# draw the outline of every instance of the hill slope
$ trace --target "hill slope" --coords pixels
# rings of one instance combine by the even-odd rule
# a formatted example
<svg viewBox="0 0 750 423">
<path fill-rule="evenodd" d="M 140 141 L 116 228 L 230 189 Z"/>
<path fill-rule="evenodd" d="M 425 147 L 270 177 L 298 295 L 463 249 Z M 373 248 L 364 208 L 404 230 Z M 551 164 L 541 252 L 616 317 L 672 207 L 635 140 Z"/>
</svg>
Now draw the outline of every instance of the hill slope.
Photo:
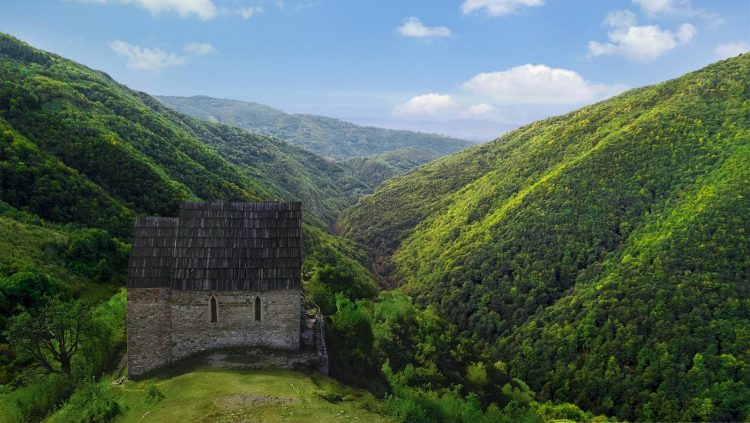
<svg viewBox="0 0 750 423">
<path fill-rule="evenodd" d="M 291 115 L 257 103 L 212 98 L 204 96 L 182 97 L 162 96 L 158 99 L 166 105 L 186 114 L 203 119 L 229 124 L 261 134 L 280 138 L 294 145 L 322 156 L 340 160 L 345 160 L 358 157 L 367 157 L 406 148 L 415 148 L 432 152 L 440 156 L 456 152 L 474 144 L 470 142 L 438 135 L 399 130 L 392 130 L 370 127 L 363 127 L 336 119 L 312 115 Z"/>
<path fill-rule="evenodd" d="M 510 362 L 511 373 L 524 379 L 545 398 L 567 398 L 588 409 L 628 419 L 665 420 L 738 420 L 750 415 L 750 284 L 750 55 L 743 55 L 668 82 L 636 90 L 566 115 L 541 121 L 512 132 L 495 141 L 434 162 L 406 176 L 386 182 L 371 196 L 365 197 L 339 221 L 344 235 L 371 248 L 374 265 L 384 278 L 401 283 L 423 303 L 432 303 L 493 356 Z"/>
<path fill-rule="evenodd" d="M 422 165 L 437 159 L 443 156 L 433 151 L 412 147 L 383 153 L 375 156 L 354 158 L 341 163 L 341 166 L 347 169 L 353 180 L 359 181 L 370 187 L 370 193 L 381 183 L 389 179 L 405 174 Z"/>
<path fill-rule="evenodd" d="M 303 231 L 304 266 L 306 277 L 313 277 L 321 267 L 337 275 L 344 286 L 338 288 L 354 299 L 374 295 L 375 281 L 356 259 L 360 251 L 326 231 L 326 225 L 367 186 L 356 180 L 341 166 L 289 144 L 229 126 L 201 121 L 173 111 L 146 94 L 130 90 L 104 74 L 58 56 L 34 48 L 10 36 L 0 33 L 0 236 L 0 312 L 0 383 L 19 389 L 5 389 L 0 396 L 1 408 L 11 405 L 24 420 L 39 420 L 71 394 L 68 389 L 57 390 L 65 381 L 61 378 L 38 376 L 26 371 L 31 361 L 14 359 L 14 347 L 8 344 L 7 325 L 28 306 L 32 314 L 46 299 L 45 295 L 65 293 L 65 299 L 82 298 L 88 303 L 97 303 L 118 291 L 125 276 L 128 247 L 109 235 L 128 241 L 136 214 L 174 216 L 181 201 L 203 199 L 217 200 L 298 199 L 304 202 Z M 103 332 L 89 340 L 103 351 L 80 354 L 96 364 L 83 366 L 75 377 L 95 378 L 124 346 L 124 292 L 112 297 L 112 307 L 100 302 L 92 312 L 96 318 L 119 327 L 121 332 Z M 325 290 L 330 280 L 320 276 L 314 280 L 320 290 Z M 119 310 L 98 316 L 98 309 Z"/>
<path fill-rule="evenodd" d="M 107 228 L 121 236 L 129 233 L 129 221 L 135 213 L 173 214 L 179 201 L 200 198 L 223 200 L 266 198 L 301 199 L 310 211 L 325 221 L 330 221 L 344 205 L 350 204 L 362 188 L 358 181 L 344 180 L 349 177 L 340 166 L 275 139 L 260 136 L 228 126 L 200 121 L 175 112 L 148 95 L 130 90 L 101 73 L 57 56 L 34 49 L 7 35 L 0 35 L 0 130 L 4 139 L 5 158 L 3 199 L 15 207 L 26 209 L 49 220 L 64 222 L 74 221 Z M 29 186 L 30 190 L 15 190 Z"/>
<path fill-rule="evenodd" d="M 303 420 L 307 422 L 328 422 L 337 417 L 344 419 L 358 419 L 369 422 L 387 422 L 396 420 L 368 410 L 379 404 L 370 394 L 343 386 L 330 379 L 321 376 L 285 370 L 244 371 L 212 370 L 206 369 L 157 380 L 128 382 L 124 385 L 108 387 L 122 402 L 123 413 L 113 420 L 119 422 L 137 422 L 147 420 L 165 422 L 195 422 L 212 421 L 231 422 L 254 421 L 295 422 Z M 48 420 L 52 422 L 63 422 L 78 419 L 73 407 L 63 408 Z M 149 392 L 159 392 L 163 398 L 149 396 Z"/>
</svg>

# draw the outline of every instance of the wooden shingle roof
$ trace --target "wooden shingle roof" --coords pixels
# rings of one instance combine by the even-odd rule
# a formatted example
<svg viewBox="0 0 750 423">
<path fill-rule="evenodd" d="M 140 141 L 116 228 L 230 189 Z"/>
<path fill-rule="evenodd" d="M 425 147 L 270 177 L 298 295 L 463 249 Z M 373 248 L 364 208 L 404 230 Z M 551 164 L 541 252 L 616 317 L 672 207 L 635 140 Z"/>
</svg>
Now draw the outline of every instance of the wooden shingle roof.
<svg viewBox="0 0 750 423">
<path fill-rule="evenodd" d="M 168 287 L 183 290 L 262 290 L 299 289 L 301 277 L 301 222 L 302 212 L 300 202 L 263 202 L 241 203 L 211 202 L 187 202 L 180 205 L 179 218 L 141 218 L 136 221 L 129 271 L 128 288 Z"/>
</svg>

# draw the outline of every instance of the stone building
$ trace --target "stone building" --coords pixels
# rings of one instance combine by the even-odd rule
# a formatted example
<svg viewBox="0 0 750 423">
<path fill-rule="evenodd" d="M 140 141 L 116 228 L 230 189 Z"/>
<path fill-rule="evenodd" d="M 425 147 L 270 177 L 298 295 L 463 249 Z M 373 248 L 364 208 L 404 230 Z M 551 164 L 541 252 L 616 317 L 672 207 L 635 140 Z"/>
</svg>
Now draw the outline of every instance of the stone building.
<svg viewBox="0 0 750 423">
<path fill-rule="evenodd" d="M 260 346 L 286 350 L 298 350 L 300 346 L 301 292 L 301 204 L 296 202 L 221 203 L 217 202 L 187 202 L 181 204 L 178 218 L 156 217 L 141 217 L 136 220 L 128 274 L 127 337 L 129 376 L 135 378 L 194 353 L 218 348 Z"/>
</svg>

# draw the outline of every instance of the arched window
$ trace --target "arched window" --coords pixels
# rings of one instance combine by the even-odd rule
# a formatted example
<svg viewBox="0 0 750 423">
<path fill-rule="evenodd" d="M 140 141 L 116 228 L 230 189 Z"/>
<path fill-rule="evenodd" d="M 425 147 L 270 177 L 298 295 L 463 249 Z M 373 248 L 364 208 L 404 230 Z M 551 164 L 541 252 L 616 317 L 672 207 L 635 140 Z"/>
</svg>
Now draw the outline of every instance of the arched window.
<svg viewBox="0 0 750 423">
<path fill-rule="evenodd" d="M 260 297 L 256 296 L 254 303 L 254 311 L 255 321 L 261 321 L 261 301 Z"/>
<path fill-rule="evenodd" d="M 218 304 L 217 299 L 213 296 L 212 295 L 209 301 L 210 307 L 210 321 L 213 322 L 218 322 Z"/>
</svg>

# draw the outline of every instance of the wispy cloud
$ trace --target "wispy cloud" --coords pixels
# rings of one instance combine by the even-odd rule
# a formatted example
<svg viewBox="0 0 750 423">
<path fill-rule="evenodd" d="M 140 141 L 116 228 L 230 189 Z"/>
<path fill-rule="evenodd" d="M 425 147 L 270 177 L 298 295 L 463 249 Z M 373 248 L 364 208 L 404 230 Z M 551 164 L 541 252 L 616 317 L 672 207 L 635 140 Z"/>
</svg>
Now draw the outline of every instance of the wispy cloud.
<svg viewBox="0 0 750 423">
<path fill-rule="evenodd" d="M 251 6 L 243 5 L 236 7 L 230 7 L 218 6 L 214 0 L 78 0 L 79 2 L 88 3 L 130 5 L 144 9 L 154 16 L 158 16 L 164 13 L 175 13 L 182 17 L 196 17 L 203 20 L 209 20 L 221 16 L 239 16 L 244 19 L 248 19 L 255 15 L 262 12 L 263 8 L 259 6 Z"/>
<path fill-rule="evenodd" d="M 462 12 L 465 14 L 469 14 L 483 9 L 488 16 L 503 16 L 513 14 L 522 8 L 540 6 L 544 4 L 544 0 L 465 0 L 461 7 Z"/>
<path fill-rule="evenodd" d="M 588 45 L 588 57 L 608 56 L 622 56 L 631 61 L 638 62 L 646 62 L 655 60 L 664 54 L 680 46 L 686 46 L 691 42 L 698 29 L 690 23 L 681 24 L 675 31 L 666 30 L 656 25 L 638 26 L 635 14 L 629 11 L 617 11 L 609 14 L 604 21 L 604 25 L 610 27 L 611 31 L 607 35 L 609 42 L 590 41 Z"/>
<path fill-rule="evenodd" d="M 136 45 L 133 45 L 121 40 L 116 40 L 109 43 L 110 49 L 120 56 L 127 58 L 127 66 L 133 69 L 149 71 L 158 71 L 170 67 L 181 66 L 187 64 L 192 57 L 205 55 L 217 51 L 212 45 L 207 43 L 191 43 L 186 45 L 183 49 L 184 54 L 179 54 L 167 52 L 158 48 L 147 48 Z"/>
<path fill-rule="evenodd" d="M 721 60 L 738 56 L 738 55 L 746 53 L 750 51 L 750 44 L 743 41 L 739 41 L 737 42 L 733 42 L 721 44 L 715 47 L 713 51 L 716 58 Z"/>
<path fill-rule="evenodd" d="M 419 18 L 411 17 L 406 19 L 402 25 L 396 28 L 397 32 L 406 37 L 428 39 L 449 37 L 453 34 L 450 29 L 444 26 L 439 26 L 429 27 L 423 24 Z"/>
<path fill-rule="evenodd" d="M 480 103 L 469 107 L 462 113 L 462 117 L 471 118 L 485 118 L 490 116 L 497 110 L 495 106 L 487 103 Z"/>
<path fill-rule="evenodd" d="M 196 55 L 204 55 L 215 52 L 216 50 L 211 44 L 207 43 L 191 43 L 186 45 L 183 49 L 183 51 Z"/>
<path fill-rule="evenodd" d="M 406 102 L 395 107 L 394 111 L 396 115 L 407 117 L 419 117 L 444 115 L 456 111 L 459 106 L 455 99 L 451 95 L 435 93 L 426 94 L 415 96 Z"/>
<path fill-rule="evenodd" d="M 158 16 L 162 13 L 172 12 L 184 17 L 194 16 L 204 20 L 211 19 L 219 15 L 219 10 L 212 0 L 79 0 L 77 1 L 88 3 L 110 4 L 131 5 L 145 9 L 154 16 Z"/>
<path fill-rule="evenodd" d="M 245 19 L 249 19 L 258 14 L 262 13 L 265 10 L 259 6 L 242 6 L 235 9 L 221 9 L 226 14 L 236 14 Z"/>
<path fill-rule="evenodd" d="M 724 21 L 720 16 L 716 14 L 693 6 L 691 0 L 632 0 L 633 3 L 638 5 L 647 16 L 652 18 L 661 15 L 674 15 L 688 17 L 698 17 L 707 20 L 711 26 L 723 25 Z"/>
</svg>

